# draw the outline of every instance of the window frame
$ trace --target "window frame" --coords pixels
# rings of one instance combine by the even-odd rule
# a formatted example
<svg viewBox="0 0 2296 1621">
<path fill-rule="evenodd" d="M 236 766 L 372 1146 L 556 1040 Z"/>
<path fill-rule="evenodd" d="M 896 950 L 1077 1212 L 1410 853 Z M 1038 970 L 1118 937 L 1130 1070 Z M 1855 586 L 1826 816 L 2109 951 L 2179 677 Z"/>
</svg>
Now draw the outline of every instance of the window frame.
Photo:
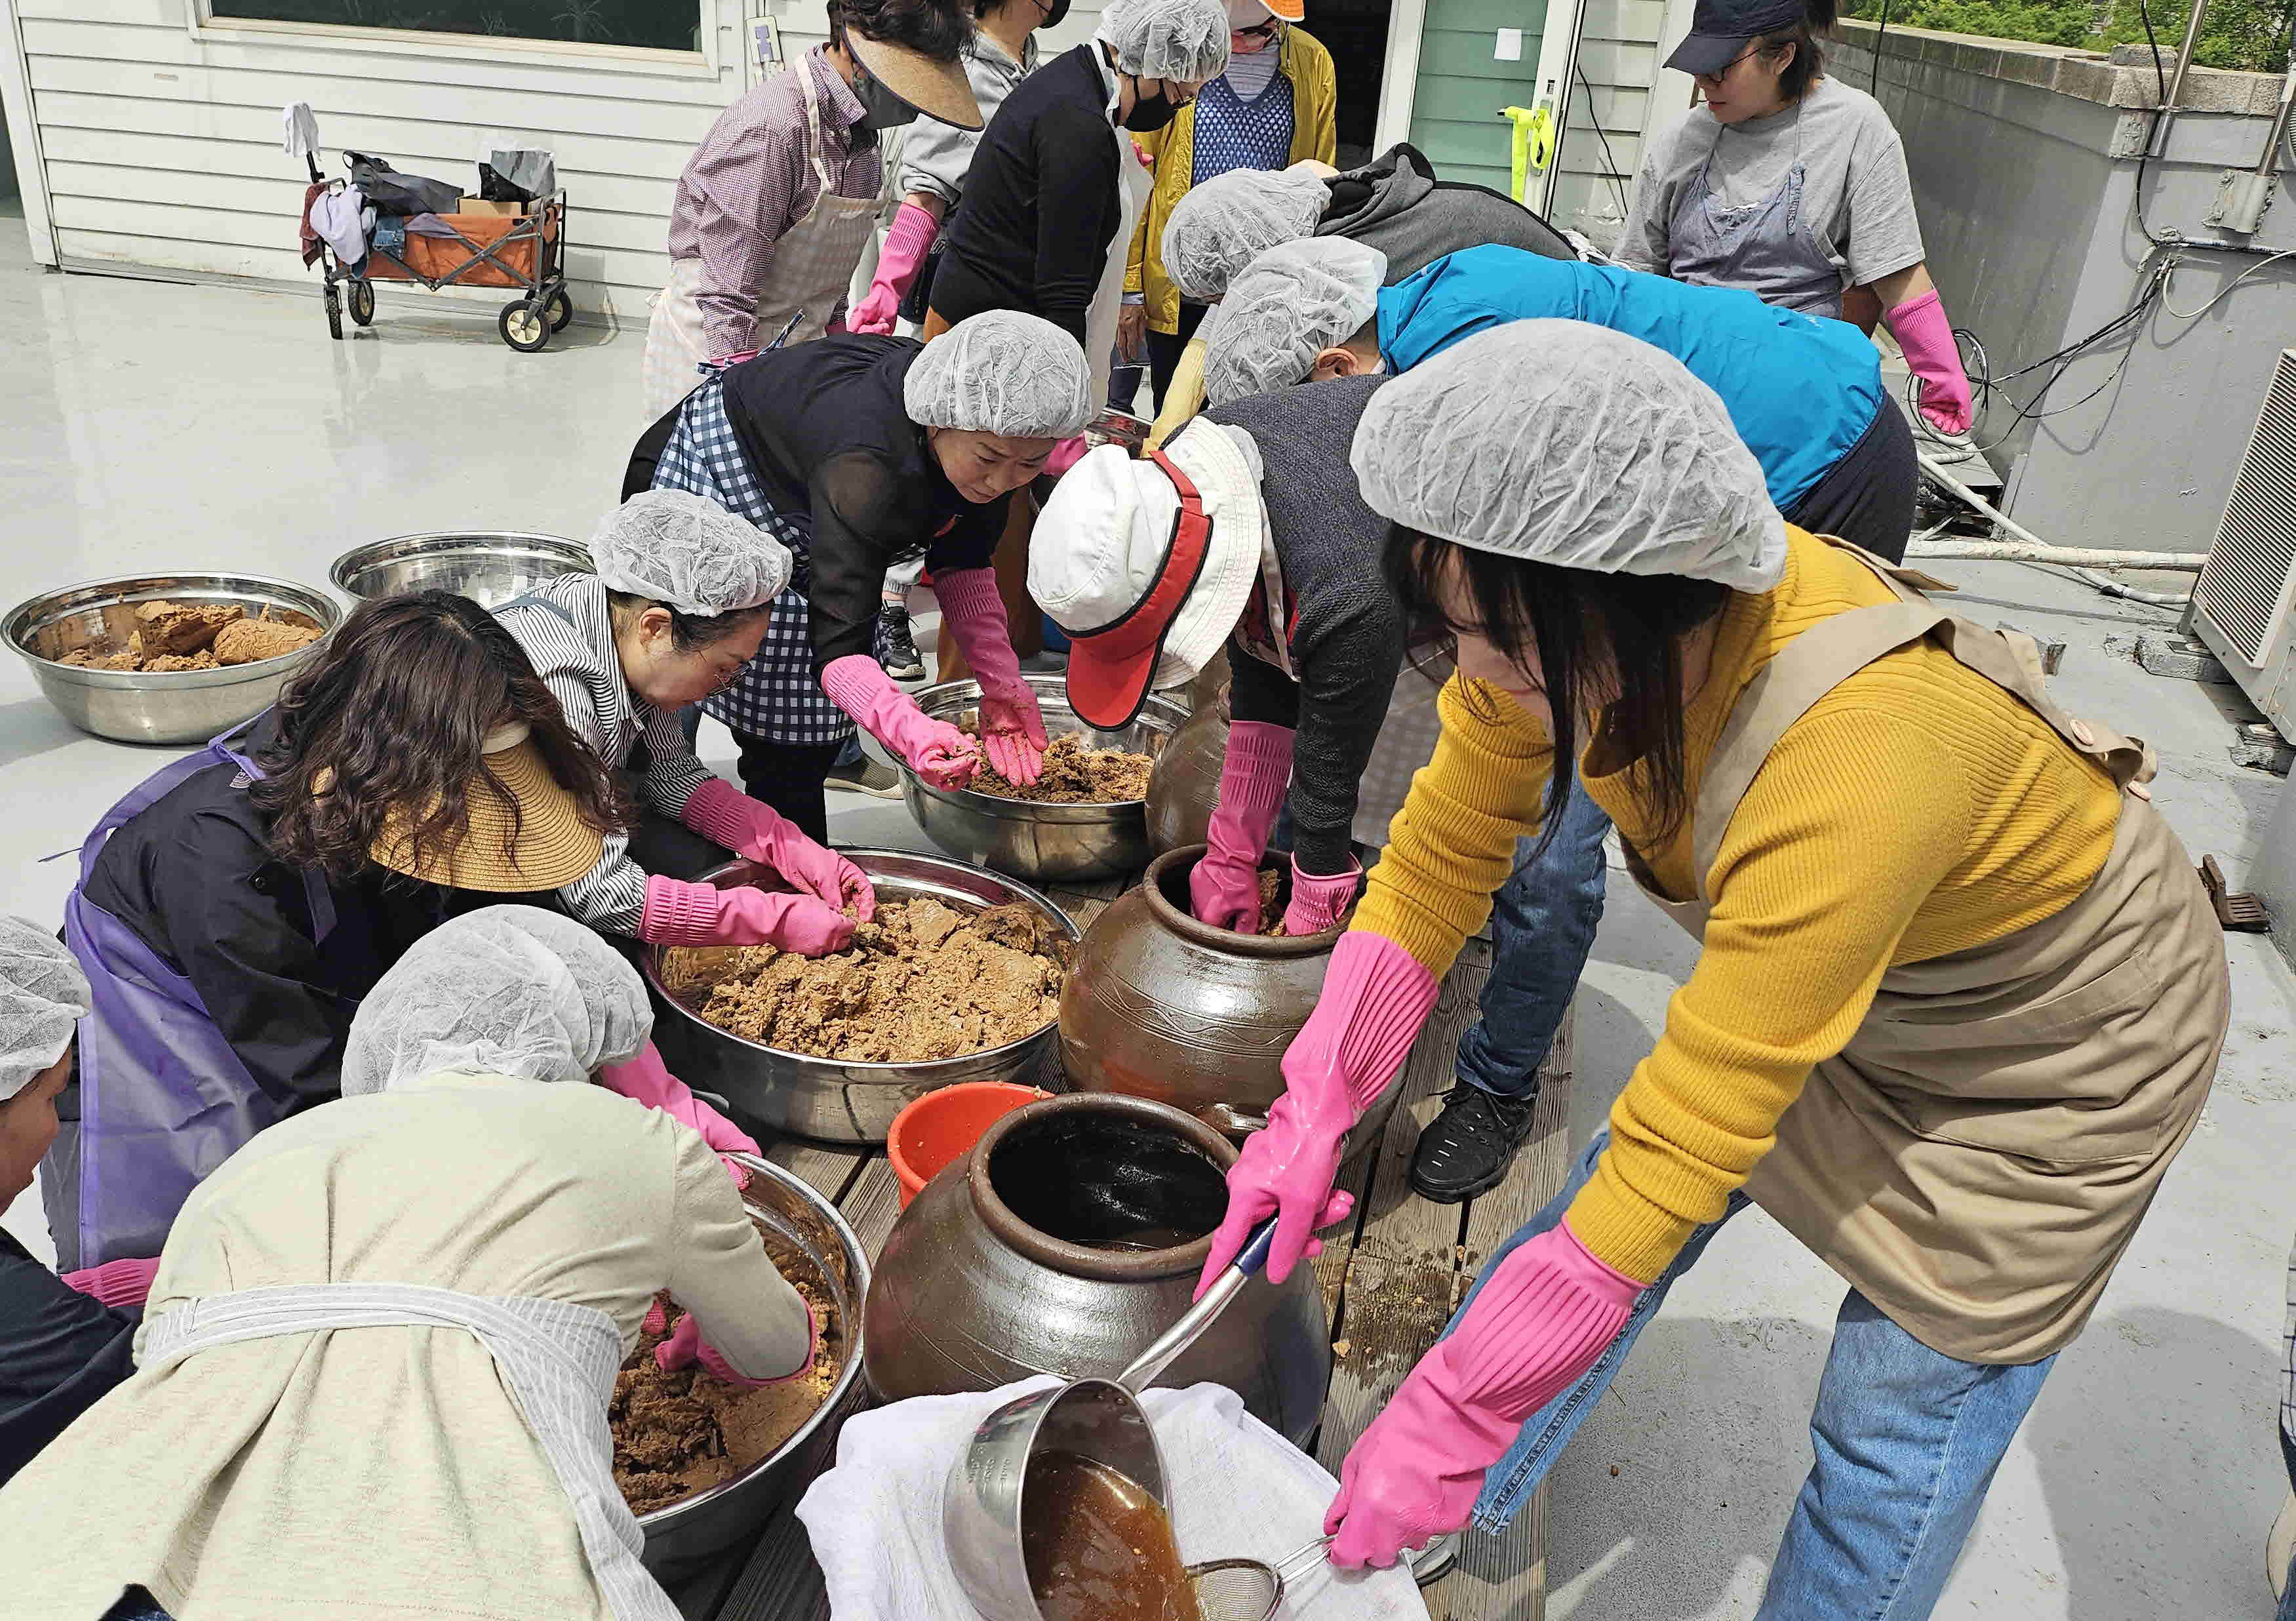
<svg viewBox="0 0 2296 1621">
<path fill-rule="evenodd" d="M 700 80 L 718 78 L 724 66 L 722 0 L 688 0 L 695 8 L 701 50 L 677 51 L 643 46 L 268 19 L 214 15 L 214 0 L 193 0 L 187 10 L 187 29 L 193 40 L 218 44 L 319 47 L 385 54 L 591 70 Z"/>
</svg>

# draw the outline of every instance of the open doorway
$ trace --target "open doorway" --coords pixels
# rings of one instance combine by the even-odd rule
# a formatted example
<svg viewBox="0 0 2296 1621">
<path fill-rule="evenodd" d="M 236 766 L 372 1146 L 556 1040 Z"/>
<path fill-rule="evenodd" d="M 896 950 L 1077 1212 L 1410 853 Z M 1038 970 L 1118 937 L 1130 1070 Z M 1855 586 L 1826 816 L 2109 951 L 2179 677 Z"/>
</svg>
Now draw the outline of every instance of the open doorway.
<svg viewBox="0 0 2296 1621">
<path fill-rule="evenodd" d="M 1391 0 L 1308 0 L 1303 28 L 1328 48 L 1335 62 L 1337 85 L 1337 167 L 1345 169 L 1357 166 L 1374 154 L 1374 139 L 1390 21 Z"/>
</svg>

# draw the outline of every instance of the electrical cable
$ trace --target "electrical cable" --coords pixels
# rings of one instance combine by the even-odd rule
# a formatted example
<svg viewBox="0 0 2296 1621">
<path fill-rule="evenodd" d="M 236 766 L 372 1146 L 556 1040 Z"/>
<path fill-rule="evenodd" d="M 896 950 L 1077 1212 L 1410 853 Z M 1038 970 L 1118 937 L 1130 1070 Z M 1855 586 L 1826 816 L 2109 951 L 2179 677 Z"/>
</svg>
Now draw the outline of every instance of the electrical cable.
<svg viewBox="0 0 2296 1621">
<path fill-rule="evenodd" d="M 1878 81 L 1882 45 L 1885 39 L 1890 12 L 1890 0 L 1882 0 L 1874 45 L 1874 68 L 1869 78 L 1869 94 L 1878 95 Z"/>
<path fill-rule="evenodd" d="M 1587 97 L 1588 116 L 1600 141 L 1604 155 L 1605 169 L 1620 202 L 1622 224 L 1631 214 L 1631 209 L 1615 159 L 1595 101 L 1594 88 L 1574 54 L 1572 68 Z M 1567 103 L 1565 110 L 1567 124 Z"/>
<path fill-rule="evenodd" d="M 2196 320 L 2208 314 L 2246 281 L 2282 259 L 2296 258 L 2296 249 L 2279 251 L 2264 259 L 2235 278 L 2200 309 L 2189 312 L 2177 309 L 2169 301 L 2170 284 L 2177 262 L 2173 255 L 2163 271 L 2160 306 L 2165 313 L 2185 321 Z"/>
</svg>

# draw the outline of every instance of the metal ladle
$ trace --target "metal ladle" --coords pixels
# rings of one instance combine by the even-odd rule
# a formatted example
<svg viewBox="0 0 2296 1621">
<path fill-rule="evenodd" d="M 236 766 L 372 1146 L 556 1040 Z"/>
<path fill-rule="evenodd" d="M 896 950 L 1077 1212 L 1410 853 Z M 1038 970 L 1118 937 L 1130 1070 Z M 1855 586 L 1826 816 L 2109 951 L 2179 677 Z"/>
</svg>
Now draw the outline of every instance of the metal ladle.
<svg viewBox="0 0 2296 1621">
<path fill-rule="evenodd" d="M 1136 1394 L 1188 1349 L 1263 1267 L 1273 1242 L 1274 1218 L 1256 1228 L 1234 1262 L 1177 1322 L 1144 1350 L 1114 1380 L 1092 1377 L 1015 1398 L 988 1416 L 978 1427 L 945 1481 L 942 1508 L 944 1537 L 953 1568 L 973 1607 L 989 1621 L 1044 1621 L 1027 1574 L 1022 1542 L 1022 1493 L 1029 1461 L 1038 1452 L 1067 1452 L 1103 1465 L 1129 1478 L 1163 1508 L 1168 1508 L 1162 1456 Z"/>
</svg>

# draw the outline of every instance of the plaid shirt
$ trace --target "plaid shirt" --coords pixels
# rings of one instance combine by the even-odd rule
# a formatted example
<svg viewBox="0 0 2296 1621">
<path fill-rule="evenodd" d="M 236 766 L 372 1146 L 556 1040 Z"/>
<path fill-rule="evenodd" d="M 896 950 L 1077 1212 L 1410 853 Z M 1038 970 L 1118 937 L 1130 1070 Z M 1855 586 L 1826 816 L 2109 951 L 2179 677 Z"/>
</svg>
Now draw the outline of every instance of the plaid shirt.
<svg viewBox="0 0 2296 1621">
<path fill-rule="evenodd" d="M 811 73 L 821 115 L 824 161 L 836 178 L 835 195 L 873 198 L 882 185 L 882 160 L 874 134 L 864 122 L 865 112 L 850 87 L 816 46 L 789 70 L 772 76 L 725 111 L 687 162 L 675 194 L 668 245 L 672 259 L 701 259 L 706 275 L 699 293 L 709 355 L 734 354 L 755 347 L 755 294 L 771 267 L 779 237 L 815 208 L 821 188 L 808 157 L 806 117 L 795 74 Z"/>
</svg>

